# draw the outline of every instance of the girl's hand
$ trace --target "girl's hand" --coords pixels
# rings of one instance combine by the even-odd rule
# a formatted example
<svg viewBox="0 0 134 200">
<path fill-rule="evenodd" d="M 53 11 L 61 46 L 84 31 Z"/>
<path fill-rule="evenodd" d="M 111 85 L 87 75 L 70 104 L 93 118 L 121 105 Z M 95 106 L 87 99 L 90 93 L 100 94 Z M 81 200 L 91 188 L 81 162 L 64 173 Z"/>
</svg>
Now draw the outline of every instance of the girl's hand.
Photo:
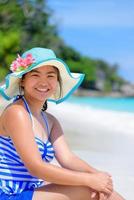
<svg viewBox="0 0 134 200">
<path fill-rule="evenodd" d="M 111 176 L 105 173 L 92 173 L 94 174 L 89 174 L 90 178 L 89 176 L 89 179 L 87 179 L 88 183 L 88 186 L 92 188 L 92 189 L 97 191 L 101 193 L 101 192 L 107 195 L 110 195 L 112 193 L 113 189 L 113 185 L 112 181 Z"/>
<path fill-rule="evenodd" d="M 99 200 L 106 200 L 110 197 L 109 196 L 101 192 L 99 194 Z M 96 199 L 97 194 L 98 193 L 94 191 L 93 193 L 92 191 L 91 198 L 93 200 L 94 200 L 95 197 Z"/>
<path fill-rule="evenodd" d="M 98 172 L 109 176 L 112 177 L 108 172 L 102 171 L 100 171 Z"/>
</svg>

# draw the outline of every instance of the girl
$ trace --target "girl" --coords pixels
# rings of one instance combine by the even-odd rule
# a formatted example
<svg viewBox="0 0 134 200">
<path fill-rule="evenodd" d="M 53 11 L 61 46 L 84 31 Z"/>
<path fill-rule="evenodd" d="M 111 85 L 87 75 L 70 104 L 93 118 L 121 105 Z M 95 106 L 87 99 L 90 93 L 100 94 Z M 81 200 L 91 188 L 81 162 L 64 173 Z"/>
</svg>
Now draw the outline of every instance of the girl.
<svg viewBox="0 0 134 200">
<path fill-rule="evenodd" d="M 107 173 L 102 172 L 95 169 L 74 155 L 70 150 L 65 140 L 63 132 L 59 122 L 55 117 L 45 111 L 46 109 L 46 102 L 47 100 L 59 103 L 63 101 L 79 86 L 83 79 L 84 75 L 82 74 L 70 73 L 69 69 L 63 61 L 57 58 L 52 50 L 43 48 L 33 48 L 17 58 L 11 65 L 11 73 L 7 75 L 5 84 L 0 87 L 1 103 L 3 110 L 0 119 L 0 199 L 27 200 L 50 200 L 54 199 L 61 200 L 99 200 L 122 200 L 124 199 L 113 190 L 113 185 L 111 176 Z M 55 165 L 50 163 L 55 156 L 61 167 Z M 4 102 L 6 102 L 6 106 L 4 106 Z"/>
</svg>

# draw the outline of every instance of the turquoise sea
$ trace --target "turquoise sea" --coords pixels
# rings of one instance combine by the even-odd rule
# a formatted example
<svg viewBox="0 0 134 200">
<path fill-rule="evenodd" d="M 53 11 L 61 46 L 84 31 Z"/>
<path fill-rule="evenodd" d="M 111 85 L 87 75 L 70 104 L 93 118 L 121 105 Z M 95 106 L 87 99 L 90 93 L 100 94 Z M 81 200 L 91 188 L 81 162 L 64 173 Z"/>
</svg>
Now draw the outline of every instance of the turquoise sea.
<svg viewBox="0 0 134 200">
<path fill-rule="evenodd" d="M 92 107 L 98 109 L 112 110 L 125 112 L 129 112 L 134 113 L 134 98 L 121 98 L 105 97 L 83 97 L 71 96 L 67 101 L 67 102 L 76 104 L 83 105 L 90 107 Z"/>
</svg>

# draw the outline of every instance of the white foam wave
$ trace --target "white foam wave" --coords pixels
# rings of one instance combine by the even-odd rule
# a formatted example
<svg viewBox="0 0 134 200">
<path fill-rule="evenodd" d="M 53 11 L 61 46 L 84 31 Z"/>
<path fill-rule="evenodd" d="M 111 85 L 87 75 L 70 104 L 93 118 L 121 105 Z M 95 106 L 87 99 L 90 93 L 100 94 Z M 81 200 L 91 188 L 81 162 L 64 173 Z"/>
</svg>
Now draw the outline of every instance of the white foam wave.
<svg viewBox="0 0 134 200">
<path fill-rule="evenodd" d="M 121 154 L 123 153 L 127 155 L 132 155 L 133 152 L 134 154 L 134 114 L 130 113 L 125 113 L 116 111 L 112 111 L 93 109 L 94 108 L 84 106 L 76 105 L 68 103 L 64 103 L 59 105 L 55 105 L 51 103 L 49 105 L 49 112 L 53 113 L 60 121 L 63 128 L 67 133 L 70 132 L 79 136 L 84 139 L 80 140 L 82 141 L 76 141 L 83 147 L 89 146 L 90 149 L 94 151 L 99 151 L 117 153 L 117 152 Z"/>
<path fill-rule="evenodd" d="M 107 129 L 112 131 L 113 133 L 116 132 L 123 134 L 130 134 L 134 135 L 134 114 L 132 113 L 122 112 L 116 111 L 95 109 L 91 107 L 87 106 L 79 105 L 68 103 L 64 103 L 60 105 L 55 105 L 51 103 L 49 103 L 49 111 L 55 114 L 60 120 L 64 122 L 66 121 L 71 122 L 72 126 L 74 125 L 72 124 L 81 124 L 81 128 L 77 131 L 83 131 L 83 127 L 86 127 L 88 130 L 89 125 L 102 127 L 103 128 L 106 130 Z"/>
</svg>

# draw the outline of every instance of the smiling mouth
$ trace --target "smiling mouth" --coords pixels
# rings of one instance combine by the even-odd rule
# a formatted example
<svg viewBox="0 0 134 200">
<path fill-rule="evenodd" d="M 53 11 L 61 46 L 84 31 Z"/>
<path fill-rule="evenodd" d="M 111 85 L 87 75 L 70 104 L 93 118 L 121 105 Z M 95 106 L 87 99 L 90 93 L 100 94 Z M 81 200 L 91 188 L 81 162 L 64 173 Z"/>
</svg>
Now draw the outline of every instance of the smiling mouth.
<svg viewBox="0 0 134 200">
<path fill-rule="evenodd" d="M 44 88 L 46 89 L 40 88 L 36 88 L 36 90 L 40 92 L 45 93 L 49 91 L 49 89 Z"/>
</svg>

